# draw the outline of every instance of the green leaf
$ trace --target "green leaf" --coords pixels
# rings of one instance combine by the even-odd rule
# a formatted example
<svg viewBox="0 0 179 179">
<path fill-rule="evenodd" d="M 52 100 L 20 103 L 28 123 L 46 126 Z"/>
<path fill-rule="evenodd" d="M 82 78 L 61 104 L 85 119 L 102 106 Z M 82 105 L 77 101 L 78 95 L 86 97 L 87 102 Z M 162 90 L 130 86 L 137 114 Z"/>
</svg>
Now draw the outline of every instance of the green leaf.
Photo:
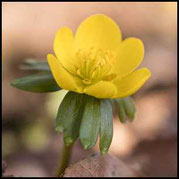
<svg viewBox="0 0 179 179">
<path fill-rule="evenodd" d="M 84 148 L 84 149 L 88 149 L 95 145 L 98 136 L 100 123 L 101 116 L 100 109 L 100 99 L 95 98 L 91 96 L 87 96 L 86 94 L 86 106 L 85 104 L 83 115 L 81 124 L 80 129 L 80 139 L 82 144 Z"/>
<path fill-rule="evenodd" d="M 39 61 L 32 59 L 26 59 L 23 65 L 22 63 L 20 66 L 21 71 L 22 70 L 28 70 L 43 71 L 50 71 L 50 68 L 47 62 L 48 61 Z"/>
<path fill-rule="evenodd" d="M 79 133 L 81 121 L 82 118 L 85 101 L 85 95 L 76 93 L 71 91 L 67 93 L 62 102 L 60 106 L 57 114 L 56 123 L 56 131 L 59 132 L 64 132 L 64 141 L 66 145 L 67 146 L 68 146 L 74 143 L 77 138 L 79 137 Z"/>
<path fill-rule="evenodd" d="M 57 91 L 61 89 L 56 83 L 51 73 L 49 72 L 43 72 L 45 73 L 40 73 L 19 78 L 11 82 L 10 85 L 16 88 L 27 91 L 40 93 L 47 92 L 52 92 Z"/>
<path fill-rule="evenodd" d="M 117 102 L 118 114 L 119 120 L 123 123 L 125 123 L 126 118 L 126 114 L 124 106 L 123 101 L 122 99 L 118 99 Z"/>
<path fill-rule="evenodd" d="M 109 148 L 112 141 L 113 133 L 113 126 L 112 115 L 113 113 L 112 108 L 112 104 L 110 100 L 108 99 L 103 99 L 105 100 L 101 100 L 101 112 L 100 129 L 100 150 L 102 154 L 106 154 L 107 153 Z"/>
<path fill-rule="evenodd" d="M 135 111 L 136 113 L 135 105 L 131 97 L 124 97 L 126 98 L 115 99 L 115 102 L 113 103 L 116 103 L 118 108 L 118 114 L 120 121 L 124 123 L 125 121 L 125 117 L 126 115 L 131 122 L 132 122 L 135 117 Z"/>
<path fill-rule="evenodd" d="M 73 98 L 75 98 L 77 94 L 78 93 L 71 92 L 69 91 L 65 96 L 62 101 L 59 107 L 57 114 L 56 120 L 56 124 L 55 129 L 57 133 L 59 132 L 63 132 L 64 128 L 63 122 L 64 118 L 65 120 L 67 119 L 68 111 L 71 107 L 70 106 L 73 101 Z"/>
<path fill-rule="evenodd" d="M 124 108 L 128 117 L 130 120 L 131 121 L 133 121 L 134 117 L 135 119 L 135 114 L 136 110 L 135 105 L 131 97 L 125 97 L 127 98 L 123 98 L 123 102 Z"/>
</svg>

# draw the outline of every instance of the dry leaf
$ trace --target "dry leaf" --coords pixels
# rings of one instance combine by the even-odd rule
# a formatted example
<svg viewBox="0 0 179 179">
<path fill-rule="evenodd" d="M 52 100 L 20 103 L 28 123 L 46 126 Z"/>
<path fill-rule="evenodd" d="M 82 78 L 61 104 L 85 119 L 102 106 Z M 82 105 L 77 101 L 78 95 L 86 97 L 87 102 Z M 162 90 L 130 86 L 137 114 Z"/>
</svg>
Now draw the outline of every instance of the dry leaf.
<svg viewBox="0 0 179 179">
<path fill-rule="evenodd" d="M 63 177 L 118 177 L 134 177 L 136 176 L 134 171 L 130 168 L 123 162 L 116 157 L 111 155 L 107 154 L 104 156 L 103 156 L 98 153 L 91 156 L 86 158 L 87 159 L 82 160 L 75 164 L 67 168 L 64 173 Z"/>
</svg>

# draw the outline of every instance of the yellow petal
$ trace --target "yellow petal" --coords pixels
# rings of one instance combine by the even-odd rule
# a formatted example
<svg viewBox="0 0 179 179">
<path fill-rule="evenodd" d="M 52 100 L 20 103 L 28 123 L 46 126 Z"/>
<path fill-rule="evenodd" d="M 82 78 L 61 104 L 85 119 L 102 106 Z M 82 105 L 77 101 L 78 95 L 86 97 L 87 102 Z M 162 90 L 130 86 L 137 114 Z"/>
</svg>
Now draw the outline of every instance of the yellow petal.
<svg viewBox="0 0 179 179">
<path fill-rule="evenodd" d="M 135 70 L 139 65 L 142 61 L 144 54 L 144 48 L 143 43 L 140 39 L 134 38 L 126 38 L 119 46 L 117 50 L 116 48 L 116 56 L 114 64 L 114 67 L 116 72 L 121 78 L 124 76 L 125 76 Z"/>
<path fill-rule="evenodd" d="M 65 28 L 61 28 L 57 31 L 54 42 L 54 50 L 57 57 L 60 62 L 64 67 L 72 72 L 74 72 L 75 71 L 74 66 L 75 68 L 74 64 L 77 62 L 75 62 L 74 45 L 74 36 L 72 31 L 71 30 L 71 29 L 64 27 Z"/>
<path fill-rule="evenodd" d="M 116 96 L 112 98 L 116 98 L 125 97 L 131 95 L 137 91 L 146 81 L 150 76 L 151 75 L 150 71 L 146 68 L 142 68 L 133 72 L 127 76 L 120 80 L 116 80 L 114 83 L 116 86 L 118 91 Z"/>
<path fill-rule="evenodd" d="M 109 82 L 103 81 L 101 81 L 93 85 L 86 87 L 83 92 L 89 95 L 99 98 L 109 98 L 115 95 L 117 91 L 117 89 L 115 85 Z"/>
<path fill-rule="evenodd" d="M 98 14 L 89 17 L 82 22 L 78 28 L 75 37 L 75 47 L 78 49 L 88 50 L 89 48 L 94 47 L 104 49 L 102 50 L 109 49 L 113 49 L 113 48 L 118 46 L 121 41 L 121 33 L 119 28 L 117 24 L 110 18 L 102 14 Z"/>
<path fill-rule="evenodd" d="M 49 65 L 54 78 L 58 85 L 62 88 L 68 90 L 79 92 L 81 91 L 81 88 L 80 90 L 76 83 L 78 80 L 78 79 L 65 70 L 62 66 L 59 61 L 54 55 L 50 54 L 48 54 L 47 57 L 48 63 Z"/>
</svg>

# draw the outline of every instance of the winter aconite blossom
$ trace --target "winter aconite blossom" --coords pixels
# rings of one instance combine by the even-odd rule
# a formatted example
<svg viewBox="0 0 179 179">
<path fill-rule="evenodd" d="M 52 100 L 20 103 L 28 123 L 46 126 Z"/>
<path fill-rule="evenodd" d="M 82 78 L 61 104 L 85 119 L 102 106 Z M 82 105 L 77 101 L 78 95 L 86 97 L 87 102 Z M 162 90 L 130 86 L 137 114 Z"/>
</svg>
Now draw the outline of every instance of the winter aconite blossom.
<svg viewBox="0 0 179 179">
<path fill-rule="evenodd" d="M 146 81 L 150 76 L 150 72 L 147 68 L 136 69 L 142 61 L 144 54 L 144 47 L 141 40 L 133 37 L 122 40 L 120 29 L 114 21 L 108 17 L 102 14 L 98 14 L 89 17 L 82 22 L 78 28 L 75 35 L 73 33 L 68 27 L 60 28 L 56 34 L 54 44 L 54 51 L 56 56 L 49 54 L 47 56 L 48 62 L 54 77 L 57 83 L 61 88 L 79 93 L 84 93 L 99 98 L 117 98 L 129 96 L 136 92 Z"/>
</svg>

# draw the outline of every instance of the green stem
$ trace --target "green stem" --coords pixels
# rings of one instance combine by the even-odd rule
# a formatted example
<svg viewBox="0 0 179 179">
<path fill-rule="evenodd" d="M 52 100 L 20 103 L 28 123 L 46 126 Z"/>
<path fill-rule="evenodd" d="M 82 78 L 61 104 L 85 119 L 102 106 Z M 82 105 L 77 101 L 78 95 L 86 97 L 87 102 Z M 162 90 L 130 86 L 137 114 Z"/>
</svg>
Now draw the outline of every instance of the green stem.
<svg viewBox="0 0 179 179">
<path fill-rule="evenodd" d="M 63 143 L 62 153 L 61 154 L 57 167 L 56 171 L 56 175 L 57 177 L 61 177 L 61 176 L 65 170 L 68 166 L 70 160 L 72 148 L 73 145 L 67 146 Z"/>
</svg>

